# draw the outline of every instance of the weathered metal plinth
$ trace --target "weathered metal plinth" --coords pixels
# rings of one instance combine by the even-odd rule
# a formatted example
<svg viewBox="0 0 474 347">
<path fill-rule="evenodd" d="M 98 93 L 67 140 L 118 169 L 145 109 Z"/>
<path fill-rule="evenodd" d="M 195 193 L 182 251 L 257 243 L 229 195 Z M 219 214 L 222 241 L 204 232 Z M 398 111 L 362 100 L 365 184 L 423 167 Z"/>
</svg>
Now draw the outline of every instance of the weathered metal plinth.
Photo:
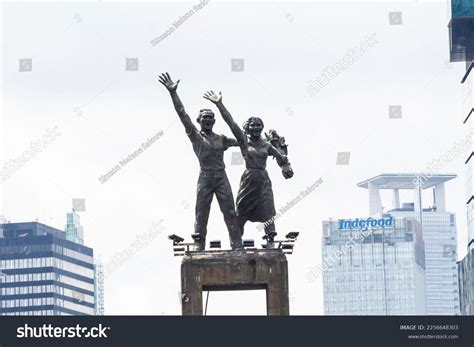
<svg viewBox="0 0 474 347">
<path fill-rule="evenodd" d="M 222 251 L 197 252 L 185 255 L 182 262 L 181 271 L 182 315 L 203 315 L 203 291 L 236 290 L 266 289 L 267 315 L 289 315 L 288 278 L 288 269 L 286 255 L 279 250 L 255 250 L 244 252 Z"/>
</svg>

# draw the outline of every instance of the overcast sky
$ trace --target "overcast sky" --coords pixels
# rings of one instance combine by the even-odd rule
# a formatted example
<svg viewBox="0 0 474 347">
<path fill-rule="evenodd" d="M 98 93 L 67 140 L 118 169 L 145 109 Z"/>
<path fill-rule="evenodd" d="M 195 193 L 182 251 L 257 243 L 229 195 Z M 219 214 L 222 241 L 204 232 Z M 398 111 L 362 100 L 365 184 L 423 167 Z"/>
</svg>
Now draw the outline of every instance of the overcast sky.
<svg viewBox="0 0 474 347">
<path fill-rule="evenodd" d="M 294 254 L 289 257 L 291 314 L 323 314 L 322 281 L 307 283 L 308 270 L 321 262 L 321 222 L 329 218 L 355 218 L 368 216 L 368 192 L 355 184 L 378 174 L 420 171 L 466 136 L 462 103 L 465 92 L 460 83 L 465 64 L 449 64 L 448 15 L 447 2 L 352 3 L 229 3 L 209 2 L 155 46 L 151 41 L 167 32 L 174 23 L 197 3 L 138 3 L 118 2 L 2 4 L 2 93 L 1 166 L 24 152 L 57 125 L 58 137 L 2 183 L 2 213 L 11 222 L 36 220 L 63 230 L 72 198 L 86 198 L 86 212 L 81 213 L 86 243 L 105 264 L 161 219 L 164 229 L 157 238 L 106 279 L 106 314 L 179 314 L 180 259 L 174 257 L 167 235 L 173 233 L 188 237 L 193 232 L 195 192 L 199 165 L 166 91 L 156 77 L 166 71 L 181 81 L 178 91 L 193 121 L 200 107 L 215 107 L 201 97 L 206 90 L 222 91 L 224 103 L 239 123 L 256 114 L 264 119 L 266 130 L 275 129 L 286 137 L 295 176 L 285 181 L 274 159 L 267 160 L 278 210 L 321 177 L 324 183 L 277 220 L 277 230 L 281 235 L 293 230 L 301 232 Z M 446 184 L 447 209 L 457 214 L 459 248 L 463 257 L 467 242 L 464 163 L 468 153 L 461 154 L 439 172 L 458 174 L 458 178 Z M 265 314 L 264 293 L 210 293 L 209 314 Z M 333 66 L 370 37 L 372 43 L 314 96 L 308 92 L 309 82 L 316 80 L 326 68 Z M 162 129 L 163 134 L 155 143 L 102 184 L 98 179 Z M 227 233 L 220 210 L 214 200 L 208 227 L 208 239 L 221 239 L 227 245 Z M 232 149 L 224 155 L 235 197 L 244 165 L 231 165 Z M 250 223 L 244 236 L 260 241 L 261 233 Z M 32 71 L 19 72 L 19 59 L 32 59 Z M 350 152 L 349 165 L 336 165 L 338 152 Z M 232 134 L 217 113 L 216 133 Z M 138 71 L 126 71 L 126 58 L 138 58 Z M 389 118 L 389 105 L 401 105 L 401 118 Z M 231 59 L 244 59 L 243 71 L 231 71 Z M 389 12 L 401 12 L 401 25 L 390 25 Z M 412 193 L 401 194 L 403 202 L 412 202 Z M 390 195 L 383 194 L 384 206 L 390 208 Z"/>
</svg>

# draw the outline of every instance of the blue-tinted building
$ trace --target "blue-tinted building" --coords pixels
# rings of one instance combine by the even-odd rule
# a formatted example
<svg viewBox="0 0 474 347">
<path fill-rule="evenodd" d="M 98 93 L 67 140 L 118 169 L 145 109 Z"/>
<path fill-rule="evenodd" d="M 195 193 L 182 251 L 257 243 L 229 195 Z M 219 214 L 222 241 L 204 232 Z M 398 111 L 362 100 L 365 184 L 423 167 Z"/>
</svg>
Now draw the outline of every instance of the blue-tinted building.
<svg viewBox="0 0 474 347">
<path fill-rule="evenodd" d="M 418 174 L 382 174 L 359 183 L 359 187 L 367 189 L 369 193 L 369 208 L 371 215 L 377 215 L 384 211 L 381 200 L 380 190 L 391 190 L 393 198 L 392 209 L 384 210 L 395 218 L 414 218 L 420 223 L 425 247 L 426 275 L 426 287 L 427 315 L 460 315 L 460 309 L 457 261 L 457 232 L 455 214 L 446 210 L 445 183 L 455 178 L 455 174 L 444 174 L 420 173 Z M 404 203 L 400 201 L 400 190 L 410 190 L 413 194 L 413 200 Z M 433 194 L 433 200 L 430 205 L 422 199 L 422 190 L 431 189 Z"/>
<path fill-rule="evenodd" d="M 459 262 L 460 286 L 461 309 L 462 315 L 474 315 L 474 152 L 471 141 L 471 146 L 465 162 L 466 166 L 466 198 L 468 233 L 468 252 L 464 259 Z M 464 85 L 463 106 L 463 116 L 465 116 L 464 123 L 466 126 L 466 132 L 471 138 L 474 131 L 474 60 L 467 67 L 466 72 L 462 80 Z"/>
<path fill-rule="evenodd" d="M 474 0 L 451 0 L 451 20 L 449 24 L 450 44 L 450 56 L 451 62 L 463 61 L 470 62 L 474 59 Z"/>
<path fill-rule="evenodd" d="M 474 0 L 451 0 L 451 20 L 449 24 L 450 44 L 450 56 L 451 62 L 466 62 L 466 71 L 461 80 L 461 84 L 463 84 L 463 94 L 462 116 L 463 122 L 466 126 L 466 139 L 471 139 L 469 151 L 465 162 L 467 170 L 466 177 L 466 199 L 468 231 L 468 252 L 466 256 L 458 262 L 459 270 L 459 282 L 460 304 L 461 314 L 466 315 L 474 315 L 474 272 L 473 268 L 474 250 L 474 152 L 472 147 L 474 104 Z"/>
<path fill-rule="evenodd" d="M 93 250 L 83 245 L 67 240 L 65 232 L 37 222 L 28 223 L 8 223 L 2 225 L 3 236 L 0 240 L 0 315 L 95 315 L 94 271 Z"/>
<path fill-rule="evenodd" d="M 459 263 L 459 282 L 461 305 L 461 315 L 474 315 L 474 249 L 471 249 L 468 253 Z"/>
<path fill-rule="evenodd" d="M 67 223 L 65 228 L 66 232 L 66 239 L 76 243 L 83 244 L 84 244 L 84 235 L 83 228 L 80 223 L 80 216 L 74 211 L 72 212 L 68 212 L 66 218 Z"/>
<path fill-rule="evenodd" d="M 424 245 L 420 224 L 413 218 L 394 218 L 388 214 L 374 218 L 335 220 L 323 221 L 322 253 L 323 257 L 322 268 L 325 315 L 426 315 L 426 290 Z"/>
</svg>

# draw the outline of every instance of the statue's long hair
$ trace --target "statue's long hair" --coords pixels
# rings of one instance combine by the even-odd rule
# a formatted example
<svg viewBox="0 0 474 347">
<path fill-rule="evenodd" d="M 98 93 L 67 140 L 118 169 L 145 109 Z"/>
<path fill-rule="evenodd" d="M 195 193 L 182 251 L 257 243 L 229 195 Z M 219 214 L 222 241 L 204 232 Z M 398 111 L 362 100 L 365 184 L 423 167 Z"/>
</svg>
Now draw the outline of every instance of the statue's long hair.
<svg viewBox="0 0 474 347">
<path fill-rule="evenodd" d="M 259 122 L 262 124 L 262 128 L 264 127 L 264 123 L 262 119 L 258 117 L 251 117 L 246 121 L 245 121 L 243 125 L 243 129 L 245 134 L 249 134 L 249 129 L 250 123 L 255 122 Z"/>
</svg>

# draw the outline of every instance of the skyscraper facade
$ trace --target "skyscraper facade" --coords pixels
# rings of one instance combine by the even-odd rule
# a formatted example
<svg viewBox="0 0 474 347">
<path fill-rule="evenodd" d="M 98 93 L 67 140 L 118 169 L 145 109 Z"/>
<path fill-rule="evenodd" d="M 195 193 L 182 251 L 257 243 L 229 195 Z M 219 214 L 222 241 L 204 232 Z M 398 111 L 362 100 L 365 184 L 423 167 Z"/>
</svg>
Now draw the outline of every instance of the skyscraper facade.
<svg viewBox="0 0 474 347">
<path fill-rule="evenodd" d="M 322 242 L 323 266 L 324 310 L 326 315 L 426 315 L 425 284 L 425 260 L 423 239 L 419 223 L 414 218 L 394 218 L 389 215 L 381 215 L 380 218 L 341 220 L 335 221 L 331 220 L 323 222 L 323 237 Z"/>
<path fill-rule="evenodd" d="M 464 93 L 462 109 L 462 116 L 463 122 L 466 126 L 466 131 L 471 139 L 474 131 L 473 123 L 474 111 L 474 2 L 471 0 L 451 0 L 451 18 L 449 25 L 450 62 L 465 62 L 466 66 L 466 71 L 461 80 L 463 87 Z M 474 153 L 471 142 L 470 150 L 465 163 L 467 168 L 466 181 L 466 196 L 468 231 L 468 253 L 465 258 L 459 262 L 459 285 L 461 313 L 464 314 L 472 315 L 474 303 L 472 294 L 474 291 L 474 275 L 472 271 L 472 253 L 474 249 Z"/>
<path fill-rule="evenodd" d="M 73 242 L 81 244 L 81 245 L 84 244 L 84 235 L 83 228 L 80 223 L 80 216 L 74 211 L 72 212 L 67 213 L 67 221 L 65 229 L 66 231 L 66 239 Z"/>
<path fill-rule="evenodd" d="M 65 232 L 37 222 L 29 223 L 11 223 L 3 224 L 4 237 L 0 239 L 0 315 L 95 315 L 94 273 L 93 250 L 83 245 L 67 240 Z"/>
<path fill-rule="evenodd" d="M 466 190 L 467 217 L 468 227 L 468 249 L 474 249 L 474 152 L 471 147 L 466 160 Z M 474 125 L 473 121 L 474 115 L 474 62 L 468 62 L 466 74 L 463 79 L 465 88 L 464 99 L 463 112 L 466 116 L 464 122 L 467 126 L 466 129 L 468 133 L 474 132 Z"/>
<path fill-rule="evenodd" d="M 465 257 L 458 263 L 459 267 L 459 285 L 460 291 L 461 313 L 463 315 L 474 315 L 474 249 L 471 249 Z"/>
<path fill-rule="evenodd" d="M 385 212 L 396 218 L 415 218 L 421 225 L 423 240 L 425 245 L 426 277 L 426 302 L 428 315 L 460 315 L 460 305 L 458 281 L 457 256 L 457 238 L 455 214 L 446 211 L 445 192 L 445 182 L 454 179 L 457 175 L 393 174 L 383 174 L 359 183 L 359 187 L 369 189 L 369 203 L 371 215 L 377 215 L 383 212 L 380 196 L 380 190 L 385 189 L 393 190 L 393 208 Z M 401 204 L 399 191 L 403 189 L 411 190 L 413 194 L 413 201 Z M 429 206 L 422 198 L 423 189 L 433 189 L 433 200 Z"/>
<path fill-rule="evenodd" d="M 459 262 L 459 271 L 460 279 L 459 284 L 461 312 L 464 315 L 474 315 L 474 269 L 473 271 L 474 251 L 474 152 L 471 148 L 466 161 L 467 174 L 466 175 L 466 194 L 468 237 L 468 252 L 464 259 Z M 466 131 L 471 134 L 474 132 L 473 120 L 474 116 L 474 61 L 466 61 L 466 73 L 463 78 L 464 89 L 463 112 L 466 117 L 463 122 L 467 125 Z"/>
</svg>

